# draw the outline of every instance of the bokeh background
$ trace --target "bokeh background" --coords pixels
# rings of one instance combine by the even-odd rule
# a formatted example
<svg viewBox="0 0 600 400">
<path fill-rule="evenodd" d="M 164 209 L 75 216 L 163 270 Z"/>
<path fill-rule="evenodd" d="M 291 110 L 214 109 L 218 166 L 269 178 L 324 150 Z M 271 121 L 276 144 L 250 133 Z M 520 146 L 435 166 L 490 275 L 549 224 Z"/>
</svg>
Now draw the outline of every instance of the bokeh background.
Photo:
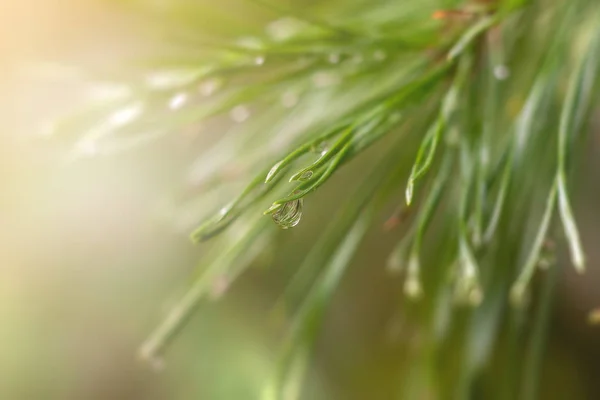
<svg viewBox="0 0 600 400">
<path fill-rule="evenodd" d="M 186 133 L 169 135 L 126 152 L 73 158 L 68 142 L 55 137 L 47 130 L 52 119 L 85 100 L 91 95 L 75 65 L 100 69 L 152 52 L 156 45 L 148 34 L 143 17 L 121 4 L 89 0 L 1 0 L 0 13 L 0 399 L 20 400 L 39 399 L 253 399 L 275 363 L 282 330 L 273 306 L 289 276 L 336 205 L 336 199 L 351 187 L 356 172 L 380 151 L 377 146 L 347 167 L 307 202 L 305 217 L 298 227 L 278 236 L 272 256 L 258 260 L 259 267 L 246 272 L 218 301 L 204 303 L 165 357 L 163 368 L 155 369 L 137 359 L 137 348 L 190 279 L 203 248 L 191 245 L 184 228 L 170 220 L 165 208 L 186 178 L 184 172 L 197 154 Z M 400 280 L 385 271 L 385 258 L 398 238 L 380 229 L 387 216 L 382 215 L 368 236 L 330 306 L 311 368 L 306 399 L 393 399 L 399 375 L 406 366 L 406 346 L 418 341 L 418 334 L 404 315 Z M 587 325 L 587 313 L 600 302 L 600 122 L 595 123 L 575 185 L 575 207 L 590 261 L 588 274 L 577 277 L 563 260 L 547 346 L 542 377 L 542 399 L 600 399 L 600 328 Z M 248 13 L 238 19 L 253 20 Z"/>
</svg>

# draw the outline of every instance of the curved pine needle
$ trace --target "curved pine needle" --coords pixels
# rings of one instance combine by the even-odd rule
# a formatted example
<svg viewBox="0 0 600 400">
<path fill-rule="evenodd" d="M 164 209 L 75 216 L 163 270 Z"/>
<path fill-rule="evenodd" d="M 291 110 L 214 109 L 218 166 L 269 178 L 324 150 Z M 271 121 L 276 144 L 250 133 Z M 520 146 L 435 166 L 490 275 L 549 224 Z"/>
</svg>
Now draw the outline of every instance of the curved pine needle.
<svg viewBox="0 0 600 400">
<path fill-rule="evenodd" d="M 501 20 L 501 14 L 494 14 L 496 15 L 483 17 L 476 23 L 466 30 L 453 47 L 449 51 L 447 57 L 449 61 L 454 59 L 464 52 L 467 47 L 472 44 L 475 38 L 487 30 Z"/>
<path fill-rule="evenodd" d="M 549 193 L 546 202 L 546 206 L 535 238 L 523 267 L 518 277 L 511 288 L 510 295 L 511 302 L 516 305 L 522 304 L 524 299 L 525 294 L 530 281 L 535 271 L 543 246 L 545 240 L 548 234 L 553 212 L 554 212 L 558 181 L 555 180 Z"/>
</svg>

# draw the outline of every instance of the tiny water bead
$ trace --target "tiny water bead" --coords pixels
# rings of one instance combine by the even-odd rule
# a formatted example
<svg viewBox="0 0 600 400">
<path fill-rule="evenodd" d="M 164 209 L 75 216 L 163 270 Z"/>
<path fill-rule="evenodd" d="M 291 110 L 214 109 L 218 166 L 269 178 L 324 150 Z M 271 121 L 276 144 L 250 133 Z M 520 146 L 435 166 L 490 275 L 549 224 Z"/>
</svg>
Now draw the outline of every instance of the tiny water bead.
<svg viewBox="0 0 600 400">
<path fill-rule="evenodd" d="M 387 54 L 383 50 L 379 49 L 373 53 L 373 56 L 374 60 L 379 62 L 383 61 L 387 58 Z"/>
<path fill-rule="evenodd" d="M 267 34 L 272 40 L 277 41 L 283 41 L 288 40 L 299 34 L 302 30 L 306 28 L 307 24 L 300 20 L 296 19 L 292 17 L 285 17 L 271 22 L 266 26 L 265 30 Z"/>
<path fill-rule="evenodd" d="M 417 300 L 421 298 L 423 294 L 423 290 L 420 282 L 417 277 L 409 277 L 404 283 L 403 289 L 404 293 L 409 299 L 413 300 Z"/>
<path fill-rule="evenodd" d="M 295 200 L 286 203 L 282 206 L 277 209 L 272 215 L 273 220 L 280 228 L 284 229 L 288 229 L 296 226 L 300 221 L 302 216 L 303 204 L 303 198 Z"/>
<path fill-rule="evenodd" d="M 337 74 L 333 72 L 329 71 L 320 71 L 315 73 L 312 77 L 312 82 L 316 88 L 322 88 L 335 85 L 341 83 L 341 77 Z"/>
<path fill-rule="evenodd" d="M 252 36 L 244 36 L 246 37 L 241 37 L 236 40 L 236 43 L 239 47 L 251 50 L 259 50 L 264 48 L 265 44 L 260 38 Z"/>
<path fill-rule="evenodd" d="M 199 91 L 201 95 L 205 97 L 209 97 L 210 96 L 216 92 L 220 85 L 219 81 L 215 79 L 210 79 L 203 82 L 199 85 Z"/>
<path fill-rule="evenodd" d="M 352 57 L 350 61 L 354 64 L 360 64 L 362 63 L 364 59 L 362 54 L 358 53 L 353 56 Z"/>
<path fill-rule="evenodd" d="M 494 67 L 493 72 L 496 79 L 501 80 L 505 80 L 510 76 L 510 72 L 509 68 L 505 65 L 498 65 Z"/>
<path fill-rule="evenodd" d="M 298 103 L 299 99 L 298 95 L 295 93 L 291 91 L 287 91 L 281 95 L 281 102 L 284 108 L 292 108 Z"/>
<path fill-rule="evenodd" d="M 309 170 L 303 173 L 298 177 L 298 181 L 308 181 L 313 175 L 313 171 Z"/>
<path fill-rule="evenodd" d="M 600 307 L 597 308 L 592 310 L 591 310 L 588 315 L 588 320 L 589 324 L 594 325 L 600 325 Z"/>
<path fill-rule="evenodd" d="M 187 101 L 187 94 L 183 93 L 179 93 L 175 95 L 169 100 L 169 107 L 171 110 L 175 110 L 181 108 Z"/>
<path fill-rule="evenodd" d="M 246 120 L 250 117 L 250 111 L 246 106 L 242 105 L 238 105 L 231 110 L 230 115 L 231 119 L 236 122 L 240 123 L 245 121 Z"/>
<path fill-rule="evenodd" d="M 118 110 L 108 117 L 108 123 L 114 127 L 121 127 L 128 124 L 134 120 L 142 114 L 143 109 L 143 105 L 139 102 L 138 102 Z"/>
<path fill-rule="evenodd" d="M 145 82 L 150 88 L 157 89 L 166 89 L 180 87 L 194 81 L 199 75 L 199 71 L 192 69 L 175 69 L 171 70 L 155 71 L 145 76 Z"/>
<path fill-rule="evenodd" d="M 332 64 L 337 64 L 340 60 L 340 55 L 337 53 L 330 53 L 328 57 L 328 62 Z"/>
<path fill-rule="evenodd" d="M 327 142 L 325 141 L 321 141 L 323 142 L 320 142 L 311 147 L 311 152 L 316 154 L 323 155 L 328 151 L 329 147 Z"/>
<path fill-rule="evenodd" d="M 131 87 L 127 85 L 109 82 L 93 84 L 88 90 L 87 94 L 91 100 L 99 101 L 106 100 L 113 100 L 122 99 L 126 98 L 131 95 L 133 91 Z"/>
</svg>

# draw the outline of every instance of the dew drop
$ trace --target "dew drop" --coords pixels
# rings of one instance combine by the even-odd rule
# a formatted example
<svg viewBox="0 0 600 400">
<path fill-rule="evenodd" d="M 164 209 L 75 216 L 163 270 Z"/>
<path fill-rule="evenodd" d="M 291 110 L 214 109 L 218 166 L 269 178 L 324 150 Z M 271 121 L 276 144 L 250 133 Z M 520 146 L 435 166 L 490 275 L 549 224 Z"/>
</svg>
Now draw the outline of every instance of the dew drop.
<svg viewBox="0 0 600 400">
<path fill-rule="evenodd" d="M 309 170 L 310 171 L 306 171 L 303 173 L 298 177 L 298 181 L 306 181 L 310 179 L 313 175 L 313 171 Z"/>
<path fill-rule="evenodd" d="M 125 125 L 131 122 L 139 116 L 142 112 L 143 107 L 141 103 L 136 103 L 121 109 L 117 111 L 110 115 L 108 119 L 108 123 L 114 127 L 120 127 Z"/>
<path fill-rule="evenodd" d="M 405 281 L 403 289 L 405 294 L 408 298 L 413 300 L 417 300 L 422 297 L 423 291 L 421 285 L 419 281 L 416 277 L 410 277 Z"/>
<path fill-rule="evenodd" d="M 305 28 L 307 24 L 297 19 L 290 17 L 286 17 L 273 21 L 266 26 L 265 31 L 273 40 L 278 41 L 284 41 L 292 38 L 298 34 L 301 30 Z"/>
<path fill-rule="evenodd" d="M 594 325 L 600 325 L 600 308 L 596 308 L 596 309 L 591 310 L 588 315 L 588 320 L 589 324 Z"/>
<path fill-rule="evenodd" d="M 181 108 L 186 102 L 187 100 L 187 95 L 184 93 L 179 93 L 175 95 L 169 100 L 169 108 L 173 110 Z"/>
<path fill-rule="evenodd" d="M 332 64 L 337 64 L 340 60 L 340 55 L 337 53 L 330 53 L 328 57 L 328 62 Z"/>
<path fill-rule="evenodd" d="M 99 83 L 92 86 L 91 87 L 88 92 L 88 96 L 93 100 L 110 100 L 126 98 L 127 96 L 131 95 L 132 91 L 131 88 L 126 85 L 114 83 L 107 82 L 105 83 Z"/>
<path fill-rule="evenodd" d="M 529 299 L 530 294 L 526 286 L 520 284 L 516 284 L 511 288 L 509 297 L 511 305 L 516 308 L 520 308 L 524 307 L 527 303 Z"/>
<path fill-rule="evenodd" d="M 354 64 L 359 64 L 363 62 L 363 56 L 360 54 L 356 54 L 351 58 L 351 62 Z"/>
<path fill-rule="evenodd" d="M 202 96 L 208 97 L 215 93 L 219 86 L 219 82 L 215 79 L 211 79 L 206 81 L 205 81 L 200 84 L 199 89 L 200 92 Z"/>
<path fill-rule="evenodd" d="M 373 58 L 377 61 L 379 62 L 383 61 L 387 58 L 387 54 L 383 50 L 379 49 L 373 53 Z"/>
<path fill-rule="evenodd" d="M 321 71 L 314 74 L 312 78 L 313 83 L 315 87 L 320 88 L 336 85 L 336 84 L 340 83 L 341 79 L 338 75 L 331 72 Z"/>
<path fill-rule="evenodd" d="M 165 363 L 163 358 L 155 353 L 152 347 L 153 343 L 151 342 L 146 344 L 140 349 L 139 353 L 139 357 L 142 361 L 147 363 L 151 367 L 154 372 L 162 372 L 165 368 Z"/>
<path fill-rule="evenodd" d="M 250 116 L 250 112 L 248 108 L 246 106 L 242 105 L 238 105 L 231 110 L 230 115 L 231 119 L 236 122 L 240 123 L 246 121 Z"/>
<path fill-rule="evenodd" d="M 145 77 L 145 81 L 148 86 L 155 89 L 167 89 L 184 85 L 190 83 L 199 76 L 199 71 L 195 70 L 166 70 L 162 71 L 155 71 Z"/>
<path fill-rule="evenodd" d="M 550 258 L 548 257 L 542 257 L 538 260 L 537 267 L 541 270 L 548 270 L 552 264 L 552 262 Z"/>
<path fill-rule="evenodd" d="M 280 228 L 284 229 L 288 229 L 296 226 L 300 222 L 302 215 L 303 203 L 303 199 L 298 199 L 286 203 L 278 209 L 272 215 L 273 220 Z"/>
<path fill-rule="evenodd" d="M 311 152 L 322 155 L 327 152 L 328 148 L 328 145 L 326 141 L 323 141 L 311 147 Z"/>
<path fill-rule="evenodd" d="M 256 50 L 263 49 L 264 45 L 263 41 L 259 38 L 251 36 L 246 36 L 248 37 L 243 37 L 239 38 L 236 42 L 239 46 L 247 49 Z"/>
<path fill-rule="evenodd" d="M 263 56 L 257 56 L 254 60 L 255 65 L 259 66 L 264 64 L 265 60 L 265 57 Z"/>
<path fill-rule="evenodd" d="M 493 72 L 496 79 L 501 80 L 505 80 L 510 76 L 510 72 L 509 68 L 505 65 L 498 65 L 494 67 Z"/>
<path fill-rule="evenodd" d="M 475 307 L 479 306 L 482 302 L 484 297 L 483 292 L 479 286 L 475 286 L 477 287 L 472 288 L 469 293 L 467 298 L 468 302 L 471 306 Z"/>
<path fill-rule="evenodd" d="M 281 102 L 284 107 L 287 108 L 291 108 L 295 106 L 298 103 L 299 99 L 297 94 L 291 91 L 287 91 L 281 95 Z"/>
</svg>

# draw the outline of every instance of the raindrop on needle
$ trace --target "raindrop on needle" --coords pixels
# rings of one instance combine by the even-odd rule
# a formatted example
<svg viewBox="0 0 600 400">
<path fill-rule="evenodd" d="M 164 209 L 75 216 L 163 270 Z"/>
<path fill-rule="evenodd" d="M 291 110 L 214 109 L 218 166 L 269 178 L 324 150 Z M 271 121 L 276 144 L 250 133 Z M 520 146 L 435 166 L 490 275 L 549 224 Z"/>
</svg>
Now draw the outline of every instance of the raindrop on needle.
<svg viewBox="0 0 600 400">
<path fill-rule="evenodd" d="M 282 206 L 275 212 L 272 215 L 272 219 L 277 225 L 283 229 L 288 229 L 296 226 L 300 221 L 302 216 L 303 204 L 303 199 L 298 199 L 286 203 Z"/>
</svg>

